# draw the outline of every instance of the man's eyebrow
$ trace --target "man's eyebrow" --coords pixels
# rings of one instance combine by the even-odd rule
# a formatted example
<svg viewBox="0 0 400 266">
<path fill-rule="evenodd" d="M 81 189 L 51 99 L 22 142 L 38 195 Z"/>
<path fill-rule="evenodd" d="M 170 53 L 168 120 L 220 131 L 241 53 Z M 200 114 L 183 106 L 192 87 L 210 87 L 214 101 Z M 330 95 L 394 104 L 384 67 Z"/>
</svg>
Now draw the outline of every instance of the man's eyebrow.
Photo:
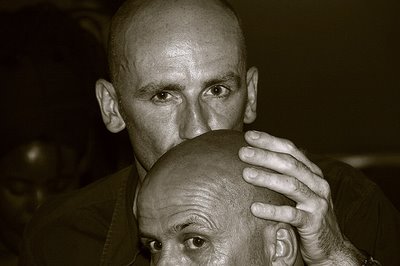
<svg viewBox="0 0 400 266">
<path fill-rule="evenodd" d="M 154 95 L 160 92 L 165 91 L 182 91 L 186 88 L 179 84 L 160 82 L 162 83 L 150 83 L 143 86 L 138 89 L 135 93 L 136 97 L 140 98 L 144 98 L 150 95 Z M 242 87 L 241 86 L 241 79 L 239 75 L 231 71 L 219 76 L 206 81 L 203 84 L 203 88 L 207 88 L 214 85 L 233 81 L 234 85 L 238 88 Z"/>
<path fill-rule="evenodd" d="M 139 98 L 141 98 L 146 97 L 150 95 L 154 95 L 163 91 L 183 91 L 184 87 L 178 84 L 168 83 L 150 83 L 146 85 L 139 88 L 135 93 L 135 95 Z"/>
<path fill-rule="evenodd" d="M 192 225 L 204 227 L 204 225 L 200 223 L 193 221 L 188 220 L 181 223 L 174 224 L 167 232 L 172 235 L 178 233 L 187 227 L 191 226 Z M 143 241 L 157 239 L 157 237 L 153 234 L 149 232 L 140 232 L 139 235 L 141 241 Z"/>
<path fill-rule="evenodd" d="M 139 239 L 142 241 L 144 241 L 152 239 L 156 239 L 158 238 L 154 235 L 150 233 L 147 233 L 139 232 Z"/>
<path fill-rule="evenodd" d="M 223 83 L 225 83 L 229 81 L 233 81 L 235 86 L 237 86 L 237 88 L 240 88 L 241 86 L 241 79 L 239 75 L 238 74 L 231 71 L 218 77 L 217 77 L 205 82 L 204 85 L 205 88 L 218 84 Z"/>
</svg>

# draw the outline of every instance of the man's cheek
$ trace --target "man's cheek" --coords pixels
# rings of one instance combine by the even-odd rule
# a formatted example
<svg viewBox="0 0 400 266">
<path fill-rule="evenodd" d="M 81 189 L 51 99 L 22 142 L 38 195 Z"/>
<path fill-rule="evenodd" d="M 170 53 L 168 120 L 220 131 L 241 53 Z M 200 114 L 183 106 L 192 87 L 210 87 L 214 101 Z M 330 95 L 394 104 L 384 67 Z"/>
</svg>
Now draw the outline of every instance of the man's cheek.
<svg viewBox="0 0 400 266">
<path fill-rule="evenodd" d="M 222 112 L 214 114 L 213 117 L 211 124 L 211 127 L 213 130 L 222 129 L 241 130 L 243 123 L 243 115 L 236 109 L 229 109 L 227 108 Z"/>
<path fill-rule="evenodd" d="M 211 108 L 211 113 L 214 119 L 214 123 L 220 127 L 224 129 L 237 129 L 237 127 L 242 125 L 243 123 L 245 104 L 238 95 L 237 96 L 229 100 L 216 103 Z"/>
</svg>

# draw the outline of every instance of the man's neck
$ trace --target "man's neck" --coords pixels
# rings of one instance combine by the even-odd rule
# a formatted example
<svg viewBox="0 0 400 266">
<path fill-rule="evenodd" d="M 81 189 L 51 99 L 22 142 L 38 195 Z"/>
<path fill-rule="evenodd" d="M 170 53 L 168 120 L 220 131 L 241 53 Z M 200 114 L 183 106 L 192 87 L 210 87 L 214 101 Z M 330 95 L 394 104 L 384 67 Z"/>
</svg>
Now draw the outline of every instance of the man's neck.
<svg viewBox="0 0 400 266">
<path fill-rule="evenodd" d="M 136 167 L 139 177 L 140 182 L 138 183 L 142 183 L 143 182 L 145 177 L 147 173 L 147 172 L 136 158 L 135 157 L 135 162 L 134 162 L 136 166 Z"/>
<path fill-rule="evenodd" d="M 134 162 L 136 166 L 137 172 L 139 176 L 139 178 L 135 193 L 135 195 L 133 207 L 133 212 L 135 217 L 137 217 L 137 200 L 138 192 L 145 177 L 147 173 L 147 172 L 138 161 L 135 157 L 135 162 Z"/>
</svg>

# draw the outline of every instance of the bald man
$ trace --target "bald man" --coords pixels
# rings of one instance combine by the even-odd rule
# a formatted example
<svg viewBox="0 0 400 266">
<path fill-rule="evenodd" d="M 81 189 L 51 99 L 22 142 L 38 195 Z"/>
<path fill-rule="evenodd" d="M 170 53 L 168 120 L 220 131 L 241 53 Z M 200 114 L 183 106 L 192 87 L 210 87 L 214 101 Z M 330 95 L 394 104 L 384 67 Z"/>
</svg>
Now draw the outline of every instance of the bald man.
<svg viewBox="0 0 400 266">
<path fill-rule="evenodd" d="M 180 143 L 212 130 L 227 129 L 242 131 L 244 123 L 251 123 L 256 119 L 258 68 L 247 66 L 244 38 L 238 17 L 224 0 L 127 0 L 113 18 L 109 46 L 110 81 L 100 79 L 96 84 L 96 94 L 106 127 L 112 132 L 128 130 L 135 158 L 133 166 L 98 182 L 80 191 L 43 206 L 27 230 L 23 261 L 38 265 L 126 265 L 134 263 L 138 265 L 148 263 L 138 252 L 137 228 L 131 207 L 137 190 L 154 163 L 167 151 Z M 249 146 L 239 150 L 240 160 L 256 167 L 244 169 L 243 176 L 246 181 L 282 193 L 296 202 L 295 206 L 281 206 L 260 202 L 252 206 L 252 213 L 258 217 L 290 224 L 298 229 L 302 256 L 308 264 L 326 264 L 355 265 L 371 260 L 357 249 L 365 249 L 369 253 L 393 262 L 393 256 L 400 256 L 400 250 L 394 245 L 399 237 L 393 233 L 400 232 L 400 219 L 398 214 L 376 186 L 355 170 L 333 162 L 321 161 L 316 165 L 289 141 L 260 132 L 246 132 L 245 138 Z M 386 215 L 383 222 L 378 215 L 383 208 Z M 339 223 L 344 229 L 351 241 L 347 239 L 339 228 Z M 334 211 L 333 204 L 340 207 Z M 391 243 L 384 246 L 376 243 Z"/>
<path fill-rule="evenodd" d="M 294 229 L 288 224 L 259 219 L 252 215 L 249 207 L 253 201 L 262 201 L 277 205 L 294 205 L 291 201 L 281 195 L 270 190 L 253 186 L 245 182 L 242 177 L 243 168 L 251 166 L 239 160 L 238 153 L 240 148 L 247 145 L 243 133 L 237 131 L 220 130 L 209 132 L 177 146 L 162 156 L 148 173 L 138 196 L 138 219 L 141 241 L 151 252 L 151 265 L 281 265 L 303 265 Z"/>
</svg>

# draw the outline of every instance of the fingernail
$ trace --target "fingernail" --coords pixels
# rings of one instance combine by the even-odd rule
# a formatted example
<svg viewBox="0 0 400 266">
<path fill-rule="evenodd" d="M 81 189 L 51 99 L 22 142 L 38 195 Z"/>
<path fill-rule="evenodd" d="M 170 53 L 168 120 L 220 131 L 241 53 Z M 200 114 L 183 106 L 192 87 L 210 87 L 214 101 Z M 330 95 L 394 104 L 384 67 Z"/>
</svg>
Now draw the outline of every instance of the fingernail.
<svg viewBox="0 0 400 266">
<path fill-rule="evenodd" d="M 250 138 L 254 140 L 259 139 L 260 137 L 260 133 L 256 131 L 250 131 L 249 134 Z"/>
<path fill-rule="evenodd" d="M 256 202 L 252 204 L 251 207 L 252 211 L 257 213 L 258 212 L 262 209 L 262 204 L 257 202 Z"/>
<path fill-rule="evenodd" d="M 245 147 L 243 150 L 245 156 L 248 157 L 253 157 L 255 153 L 255 152 L 252 148 L 248 147 Z"/>
<path fill-rule="evenodd" d="M 257 177 L 258 173 L 255 169 L 249 168 L 245 168 L 244 171 L 244 175 L 245 173 L 246 177 L 251 178 L 251 179 Z"/>
</svg>

